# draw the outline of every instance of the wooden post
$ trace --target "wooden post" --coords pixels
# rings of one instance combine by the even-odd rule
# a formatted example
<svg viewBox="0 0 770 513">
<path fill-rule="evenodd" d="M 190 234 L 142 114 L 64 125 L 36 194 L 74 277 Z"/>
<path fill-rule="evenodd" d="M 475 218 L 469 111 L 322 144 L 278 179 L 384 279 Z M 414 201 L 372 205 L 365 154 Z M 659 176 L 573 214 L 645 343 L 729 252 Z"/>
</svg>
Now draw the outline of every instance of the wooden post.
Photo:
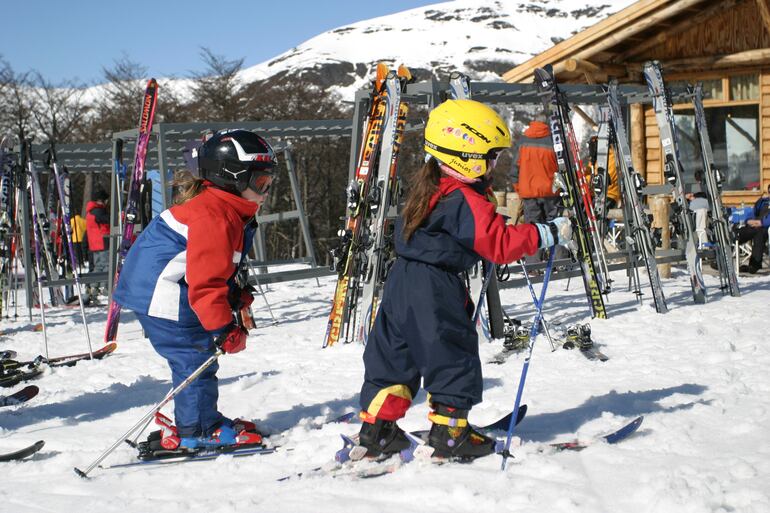
<svg viewBox="0 0 770 513">
<path fill-rule="evenodd" d="M 646 180 L 647 179 L 646 160 L 646 145 L 645 122 L 644 112 L 642 104 L 631 104 L 630 109 L 630 129 L 632 162 L 635 170 Z"/>
<path fill-rule="evenodd" d="M 670 212 L 670 197 L 667 195 L 655 195 L 649 197 L 649 204 L 653 215 L 652 228 L 661 228 L 661 249 L 670 249 L 670 230 L 669 226 Z M 658 270 L 662 278 L 671 278 L 671 264 L 658 264 Z"/>
</svg>

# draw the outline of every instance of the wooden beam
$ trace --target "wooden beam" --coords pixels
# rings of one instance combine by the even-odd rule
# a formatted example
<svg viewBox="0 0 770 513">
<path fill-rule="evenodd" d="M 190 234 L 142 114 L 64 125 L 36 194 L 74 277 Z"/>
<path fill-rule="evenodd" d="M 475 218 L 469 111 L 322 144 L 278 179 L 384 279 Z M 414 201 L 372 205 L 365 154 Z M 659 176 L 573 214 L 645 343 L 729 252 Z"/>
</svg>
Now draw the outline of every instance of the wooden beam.
<svg viewBox="0 0 770 513">
<path fill-rule="evenodd" d="M 766 31 L 770 34 L 770 7 L 768 4 L 767 0 L 756 0 L 756 2 L 759 12 L 761 18 Z"/>
<path fill-rule="evenodd" d="M 645 122 L 645 116 L 642 104 L 630 104 L 630 130 L 632 161 L 634 168 L 645 180 L 647 176 L 646 163 L 646 145 Z"/>
<path fill-rule="evenodd" d="M 707 19 L 724 11 L 746 0 L 720 0 L 701 10 L 698 14 L 688 17 L 681 22 L 649 38 L 644 42 L 634 46 L 628 50 L 617 55 L 616 62 L 625 62 L 631 57 L 639 55 L 653 47 L 659 45 L 690 28 L 703 22 Z"/>
<path fill-rule="evenodd" d="M 725 68 L 733 66 L 748 65 L 757 65 L 770 63 L 770 48 L 762 48 L 725 55 L 718 55 L 678 59 L 663 61 L 664 68 L 669 71 L 685 69 L 704 69 Z"/>
<path fill-rule="evenodd" d="M 550 63 L 558 62 L 572 55 L 576 48 L 582 48 L 627 25 L 641 19 L 662 6 L 668 4 L 671 0 L 641 0 L 610 16 L 606 19 L 524 62 L 503 75 L 503 79 L 507 82 L 519 82 L 531 77 L 534 69 Z"/>
</svg>

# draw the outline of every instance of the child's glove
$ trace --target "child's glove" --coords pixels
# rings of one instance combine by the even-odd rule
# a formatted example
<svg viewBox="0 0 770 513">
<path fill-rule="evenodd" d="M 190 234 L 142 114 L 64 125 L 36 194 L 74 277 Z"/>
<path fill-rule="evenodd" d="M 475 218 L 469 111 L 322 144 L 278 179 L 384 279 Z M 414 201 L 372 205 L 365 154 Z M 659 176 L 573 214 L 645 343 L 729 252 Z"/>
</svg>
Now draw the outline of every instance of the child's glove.
<svg viewBox="0 0 770 513">
<path fill-rule="evenodd" d="M 546 224 L 535 223 L 535 225 L 538 230 L 540 237 L 540 248 L 549 248 L 557 244 L 567 246 L 572 239 L 572 225 L 570 220 L 565 217 L 558 217 Z"/>
<path fill-rule="evenodd" d="M 223 333 L 217 338 L 216 344 L 223 352 L 230 354 L 238 353 L 246 348 L 247 330 L 234 324 L 224 329 Z"/>
</svg>

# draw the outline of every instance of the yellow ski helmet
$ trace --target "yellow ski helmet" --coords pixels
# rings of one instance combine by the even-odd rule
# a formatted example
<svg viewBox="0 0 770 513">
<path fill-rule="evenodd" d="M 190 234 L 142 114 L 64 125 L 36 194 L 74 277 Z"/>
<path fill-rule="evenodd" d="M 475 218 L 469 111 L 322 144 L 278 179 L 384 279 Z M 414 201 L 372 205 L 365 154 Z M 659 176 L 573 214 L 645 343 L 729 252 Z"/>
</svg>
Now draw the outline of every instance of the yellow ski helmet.
<svg viewBox="0 0 770 513">
<path fill-rule="evenodd" d="M 425 129 L 424 148 L 426 152 L 465 177 L 473 179 L 483 176 L 488 170 L 488 161 L 496 158 L 499 152 L 510 147 L 511 143 L 510 132 L 506 124 L 496 112 L 488 106 L 476 100 L 448 100 L 434 108 L 430 113 Z"/>
</svg>

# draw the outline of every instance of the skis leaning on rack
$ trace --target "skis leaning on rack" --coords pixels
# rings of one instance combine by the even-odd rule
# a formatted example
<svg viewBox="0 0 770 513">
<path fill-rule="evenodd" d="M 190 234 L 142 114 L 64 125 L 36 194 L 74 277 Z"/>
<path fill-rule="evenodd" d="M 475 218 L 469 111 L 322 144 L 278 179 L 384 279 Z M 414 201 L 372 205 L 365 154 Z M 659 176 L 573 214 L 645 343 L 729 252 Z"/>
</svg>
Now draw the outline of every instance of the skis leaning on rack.
<svg viewBox="0 0 770 513">
<path fill-rule="evenodd" d="M 640 257 L 647 271 L 654 303 L 657 313 L 667 313 L 667 307 L 655 258 L 654 245 L 649 222 L 649 217 L 644 211 L 642 204 L 642 190 L 645 181 L 633 167 L 632 159 L 618 95 L 618 86 L 616 81 L 611 81 L 608 88 L 609 121 L 610 135 L 615 152 L 621 187 L 626 226 L 626 244 L 632 246 L 632 254 Z M 629 261 L 629 265 L 636 267 L 636 261 Z"/>
<path fill-rule="evenodd" d="M 385 101 L 386 109 L 382 132 L 382 143 L 376 173 L 376 182 L 371 183 L 368 222 L 364 222 L 362 238 L 365 242 L 364 247 L 363 266 L 360 280 L 362 289 L 361 296 L 359 327 L 356 340 L 365 344 L 374 322 L 387 272 L 387 264 L 394 256 L 393 237 L 399 192 L 399 184 L 397 170 L 397 161 L 405 130 L 409 106 L 401 101 L 401 96 L 412 77 L 408 69 L 400 65 L 397 73 L 390 71 L 385 81 Z"/>
<path fill-rule="evenodd" d="M 391 211 L 397 201 L 397 184 L 396 163 L 406 122 L 407 106 L 400 101 L 401 94 L 411 75 L 405 67 L 400 67 L 398 72 L 391 71 L 385 63 L 378 63 L 368 113 L 363 123 L 364 127 L 354 177 L 347 189 L 347 215 L 344 228 L 339 232 L 340 243 L 333 253 L 333 269 L 337 271 L 338 277 L 324 340 L 323 347 L 331 346 L 341 339 L 346 343 L 357 339 L 365 342 L 374 319 L 392 245 L 393 217 Z M 359 309 L 359 294 L 364 296 Z M 356 322 L 361 323 L 357 331 Z"/>
<path fill-rule="evenodd" d="M 721 199 L 722 185 L 722 175 L 715 165 L 703 105 L 702 83 L 699 83 L 688 91 L 692 96 L 696 126 L 698 133 L 704 170 L 703 174 L 710 206 L 711 218 L 711 228 L 716 244 L 716 261 L 720 276 L 720 287 L 723 292 L 728 292 L 732 296 L 739 297 L 740 293 L 732 257 L 732 247 L 733 243 Z"/>
<path fill-rule="evenodd" d="M 589 216 L 581 206 L 583 201 L 581 188 L 577 175 L 577 168 L 574 161 L 575 157 L 567 150 L 568 138 L 575 139 L 569 115 L 569 106 L 565 97 L 556 84 L 551 67 L 535 69 L 535 82 L 543 100 L 546 111 L 550 113 L 549 120 L 552 141 L 558 164 L 558 176 L 554 178 L 560 181 L 564 188 L 562 197 L 566 208 L 570 210 L 573 220 L 575 251 L 579 263 L 587 297 L 593 317 L 603 318 L 607 317 L 603 296 L 603 287 L 600 283 L 607 283 L 609 275 L 600 280 L 597 270 L 594 251 L 596 245 L 593 239 L 599 234 L 589 227 Z"/>
<path fill-rule="evenodd" d="M 675 203 L 673 207 L 682 231 L 679 236 L 684 239 L 685 254 L 694 301 L 698 303 L 706 303 L 707 293 L 702 274 L 701 261 L 698 251 L 697 238 L 685 195 L 682 169 L 679 157 L 678 146 L 673 108 L 670 93 L 664 82 L 660 65 L 657 61 L 651 61 L 644 64 L 643 74 L 653 99 L 653 105 L 659 130 L 664 162 L 664 177 L 672 185 Z"/>
<path fill-rule="evenodd" d="M 150 79 L 147 84 L 142 105 L 135 151 L 133 174 L 125 209 L 125 215 L 119 252 L 114 275 L 114 285 L 117 285 L 121 269 L 126 256 L 133 242 L 134 227 L 138 219 L 139 200 L 142 186 L 145 179 L 145 162 L 157 103 L 158 85 L 155 79 Z M 111 298 L 109 307 L 104 339 L 105 343 L 116 340 L 121 307 Z M 116 194 L 120 195 L 122 191 L 118 190 Z"/>
<path fill-rule="evenodd" d="M 339 274 L 333 298 L 332 307 L 327 324 L 323 347 L 334 345 L 344 333 L 347 340 L 351 315 L 351 303 L 356 301 L 357 287 L 355 282 L 351 283 L 353 276 L 357 274 L 361 264 L 360 259 L 361 233 L 368 201 L 371 179 L 379 150 L 385 111 L 385 98 L 384 83 L 389 71 L 388 66 L 380 62 L 377 67 L 368 114 L 364 122 L 364 131 L 355 171 L 355 175 L 347 189 L 347 215 L 344 228 L 339 232 L 340 241 L 338 247 L 332 251 L 333 262 L 332 267 Z"/>
</svg>

